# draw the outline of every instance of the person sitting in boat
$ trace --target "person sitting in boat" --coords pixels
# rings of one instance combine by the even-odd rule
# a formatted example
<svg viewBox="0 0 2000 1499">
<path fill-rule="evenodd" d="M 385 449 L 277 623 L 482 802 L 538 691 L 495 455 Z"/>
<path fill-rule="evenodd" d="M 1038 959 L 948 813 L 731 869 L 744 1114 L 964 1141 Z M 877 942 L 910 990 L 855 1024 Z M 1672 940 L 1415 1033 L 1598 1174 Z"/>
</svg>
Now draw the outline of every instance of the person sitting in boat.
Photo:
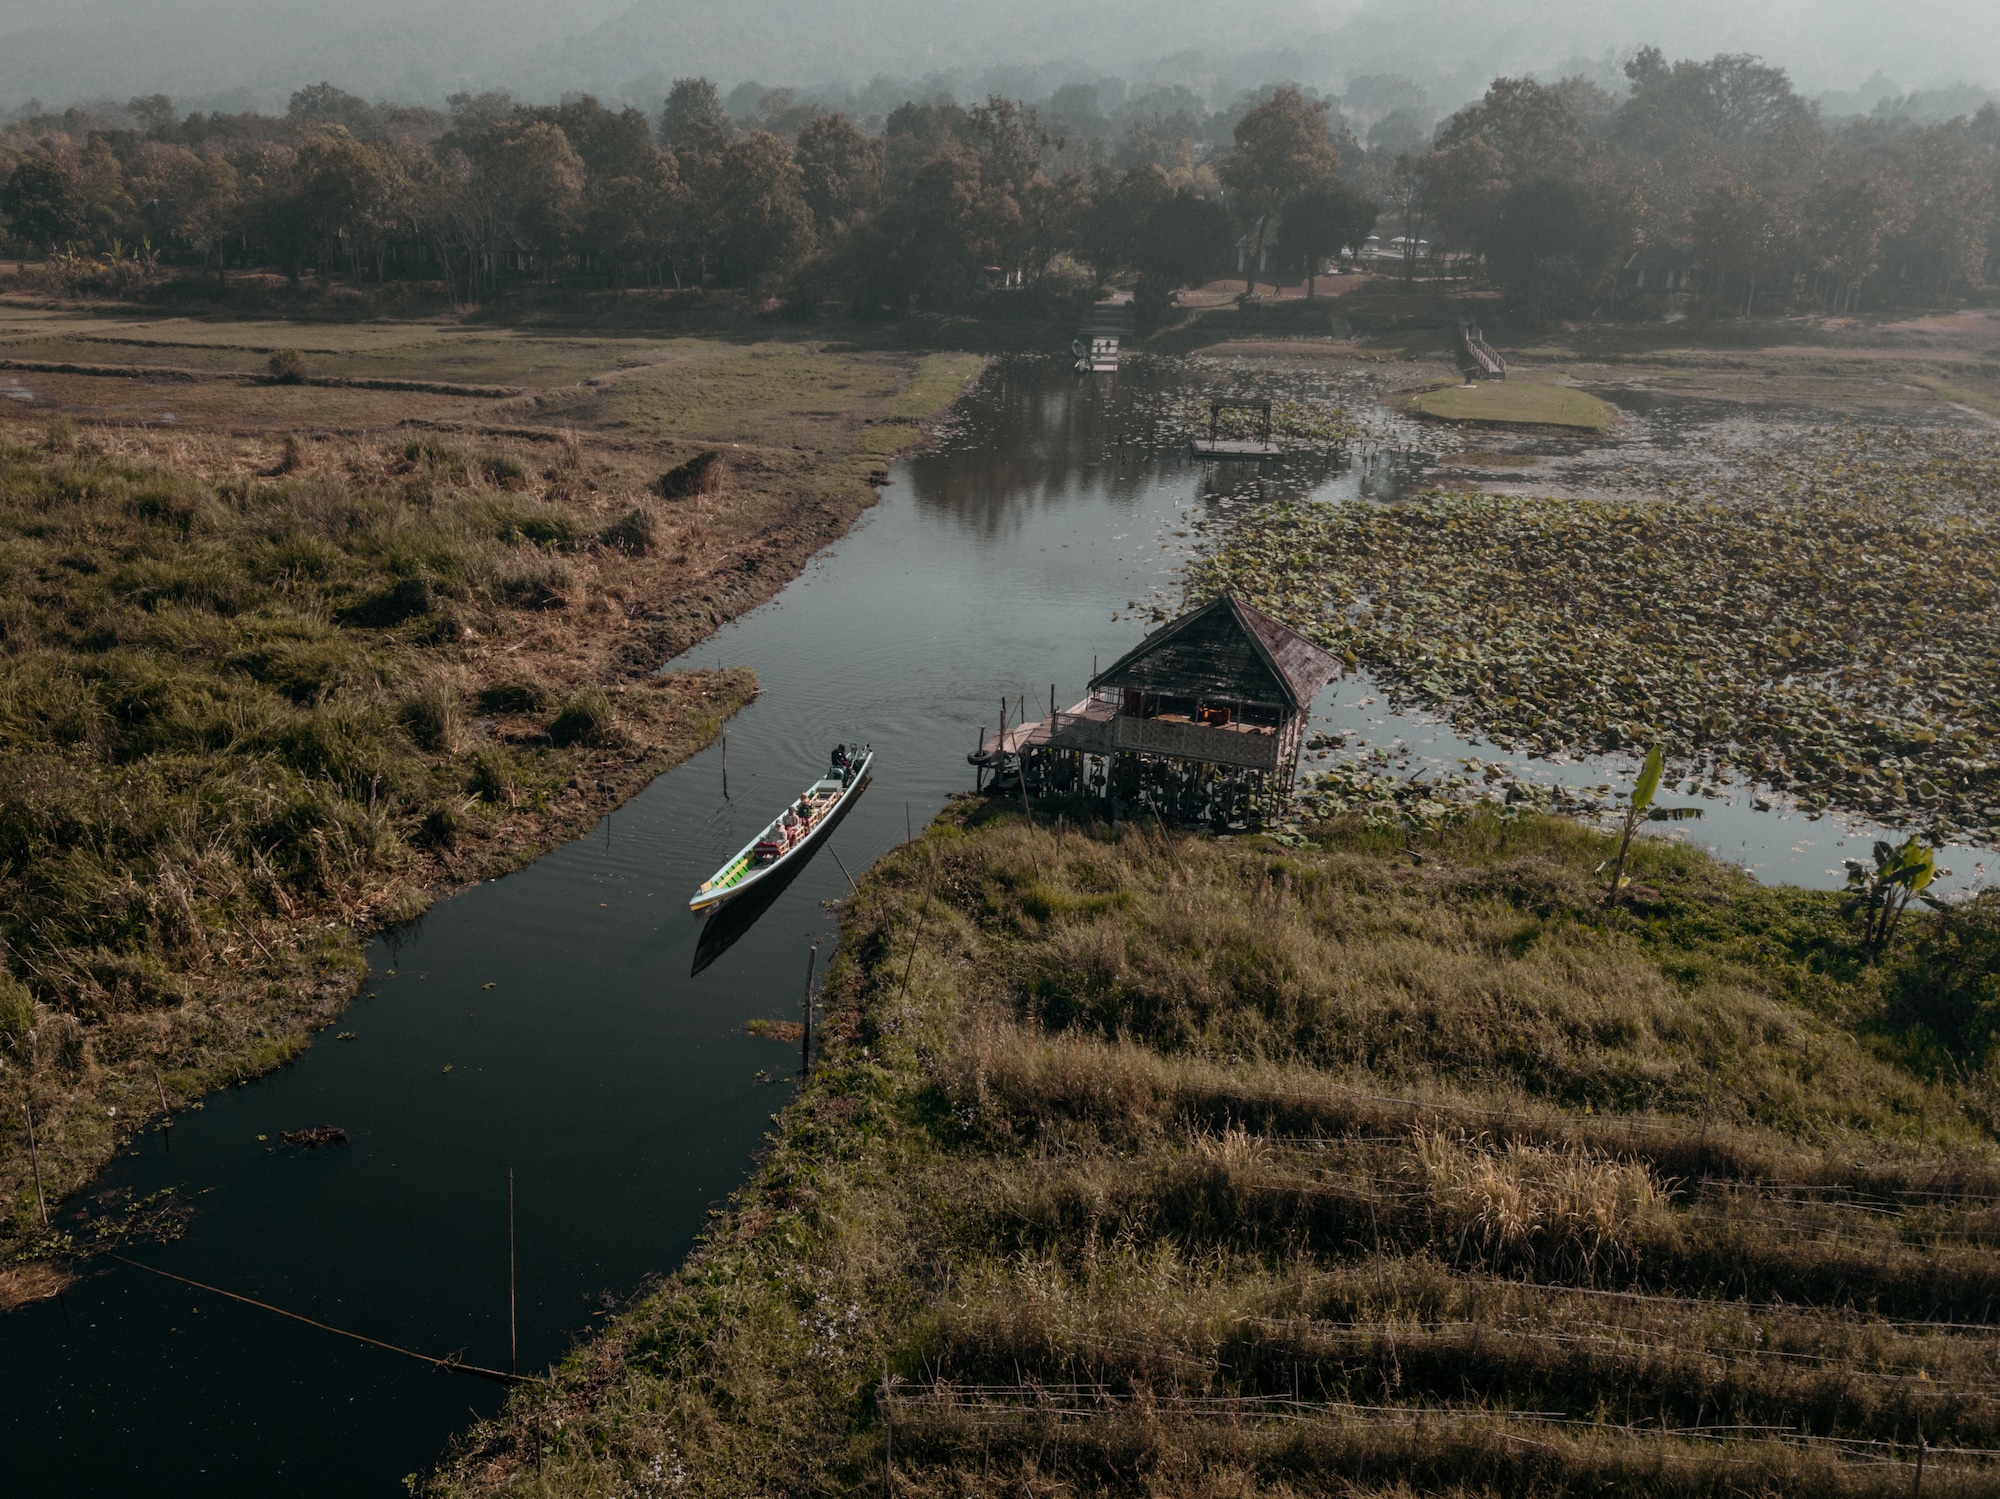
<svg viewBox="0 0 2000 1499">
<path fill-rule="evenodd" d="M 844 784 L 850 780 L 852 775 L 852 760 L 848 747 L 844 744 L 835 746 L 831 756 L 831 773 L 838 775 Z"/>
<path fill-rule="evenodd" d="M 788 808 L 773 826 L 769 835 L 754 846 L 754 854 L 761 862 L 773 859 L 789 850 L 803 834 L 805 825 L 798 816 L 795 808 Z"/>
</svg>

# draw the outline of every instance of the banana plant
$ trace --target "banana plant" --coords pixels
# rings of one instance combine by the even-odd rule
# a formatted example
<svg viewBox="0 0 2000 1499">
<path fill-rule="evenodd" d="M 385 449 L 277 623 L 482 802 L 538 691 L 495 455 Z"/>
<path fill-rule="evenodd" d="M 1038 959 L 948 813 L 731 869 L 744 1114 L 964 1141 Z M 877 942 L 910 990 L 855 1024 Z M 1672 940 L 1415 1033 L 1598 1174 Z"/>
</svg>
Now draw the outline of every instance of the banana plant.
<svg viewBox="0 0 2000 1499">
<path fill-rule="evenodd" d="M 1872 956 L 1886 950 L 1907 906 L 1927 889 L 1936 876 L 1933 848 L 1925 846 L 1914 835 L 1897 847 L 1880 840 L 1874 845 L 1872 870 L 1857 860 L 1845 860 L 1848 891 L 1857 897 L 1863 916 L 1863 945 Z"/>
<path fill-rule="evenodd" d="M 1622 827 L 1621 839 L 1604 902 L 1608 908 L 1615 903 L 1621 891 L 1630 883 L 1624 872 L 1631 842 L 1638 823 L 1642 820 L 1655 822 L 1687 820 L 1702 817 L 1702 809 L 1692 807 L 1658 808 L 1651 806 L 1663 775 L 1665 762 L 1662 749 L 1656 744 L 1648 752 L 1632 792 Z"/>
</svg>

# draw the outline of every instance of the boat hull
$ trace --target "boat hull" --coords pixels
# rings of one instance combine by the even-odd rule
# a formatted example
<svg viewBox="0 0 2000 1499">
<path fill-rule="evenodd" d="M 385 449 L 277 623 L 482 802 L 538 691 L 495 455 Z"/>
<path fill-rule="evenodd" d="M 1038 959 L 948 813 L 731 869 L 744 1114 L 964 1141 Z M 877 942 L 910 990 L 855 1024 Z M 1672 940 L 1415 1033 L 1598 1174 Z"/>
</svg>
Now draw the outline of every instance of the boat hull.
<svg viewBox="0 0 2000 1499">
<path fill-rule="evenodd" d="M 837 801 L 799 842 L 769 864 L 756 869 L 737 882 L 720 890 L 703 892 L 690 901 L 690 910 L 698 918 L 704 919 L 724 909 L 748 900 L 767 885 L 783 885 L 798 873 L 824 843 L 858 800 L 872 780 L 872 753 L 864 761 L 859 772 Z"/>
</svg>

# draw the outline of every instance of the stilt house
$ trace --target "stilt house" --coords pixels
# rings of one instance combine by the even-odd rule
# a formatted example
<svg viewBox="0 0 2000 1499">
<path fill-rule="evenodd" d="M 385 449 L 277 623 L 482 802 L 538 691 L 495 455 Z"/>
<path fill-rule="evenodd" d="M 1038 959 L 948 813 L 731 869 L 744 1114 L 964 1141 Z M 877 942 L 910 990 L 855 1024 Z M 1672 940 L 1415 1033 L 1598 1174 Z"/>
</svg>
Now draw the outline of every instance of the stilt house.
<svg viewBox="0 0 2000 1499">
<path fill-rule="evenodd" d="M 1226 594 L 1165 625 L 1092 679 L 1088 698 L 1041 724 L 1021 725 L 983 746 L 973 762 L 999 770 L 1005 759 L 1017 758 L 1029 789 L 1044 795 L 1082 792 L 1111 800 L 1114 807 L 1144 804 L 1183 821 L 1244 822 L 1273 809 L 1290 792 L 1311 704 L 1321 689 L 1340 674 L 1339 662 L 1313 643 L 1235 597 Z"/>
</svg>

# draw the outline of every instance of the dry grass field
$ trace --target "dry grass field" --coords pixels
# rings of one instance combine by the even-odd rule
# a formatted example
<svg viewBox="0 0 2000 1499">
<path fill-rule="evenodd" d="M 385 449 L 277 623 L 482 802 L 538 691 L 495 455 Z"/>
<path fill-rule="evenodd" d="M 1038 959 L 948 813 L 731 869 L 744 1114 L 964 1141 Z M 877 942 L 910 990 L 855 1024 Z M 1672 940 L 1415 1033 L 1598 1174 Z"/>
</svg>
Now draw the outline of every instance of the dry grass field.
<svg viewBox="0 0 2000 1499">
<path fill-rule="evenodd" d="M 1638 901 L 1606 913 L 1597 874 L 1607 840 L 1559 818 L 1476 816 L 1411 849 L 1400 834 L 1329 823 L 1306 849 L 1068 822 L 966 799 L 868 877 L 846 913 L 822 1060 L 780 1120 L 766 1161 L 692 1261 L 467 1440 L 429 1489 L 447 1495 L 861 1493 L 910 1496 L 1859 1495 L 1921 1493 L 1987 1494 L 2000 1476 L 1996 1101 L 1986 1084 L 1932 1068 L 1885 1023 L 1885 999 L 1923 960 L 1866 961 L 1836 895 L 1762 888 L 1683 848 L 1643 841 Z"/>
</svg>

